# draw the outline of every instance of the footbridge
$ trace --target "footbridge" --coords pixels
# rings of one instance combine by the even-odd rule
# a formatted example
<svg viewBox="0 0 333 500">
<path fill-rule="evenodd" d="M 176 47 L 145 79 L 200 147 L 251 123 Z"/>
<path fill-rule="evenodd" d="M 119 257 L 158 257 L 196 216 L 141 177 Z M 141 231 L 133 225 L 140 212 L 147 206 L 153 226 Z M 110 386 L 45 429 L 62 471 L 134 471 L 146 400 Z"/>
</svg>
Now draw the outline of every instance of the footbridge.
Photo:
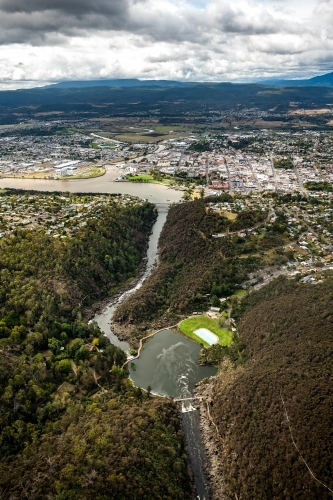
<svg viewBox="0 0 333 500">
<path fill-rule="evenodd" d="M 157 203 L 151 202 L 152 203 L 159 209 L 168 209 L 171 205 L 172 203 L 171 202 L 167 202 L 163 203 L 161 202 Z"/>
<path fill-rule="evenodd" d="M 196 400 L 200 401 L 204 399 L 203 397 L 191 397 L 189 398 L 178 398 L 174 399 L 174 402 L 191 401 Z"/>
</svg>

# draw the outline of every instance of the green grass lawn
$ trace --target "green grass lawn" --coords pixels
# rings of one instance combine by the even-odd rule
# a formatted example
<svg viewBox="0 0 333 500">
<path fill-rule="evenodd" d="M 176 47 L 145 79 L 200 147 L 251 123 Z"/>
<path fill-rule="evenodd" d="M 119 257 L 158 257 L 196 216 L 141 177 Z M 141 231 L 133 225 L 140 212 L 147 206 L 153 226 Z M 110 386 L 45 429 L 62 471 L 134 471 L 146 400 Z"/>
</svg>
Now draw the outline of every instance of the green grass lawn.
<svg viewBox="0 0 333 500">
<path fill-rule="evenodd" d="M 199 316 L 191 317 L 183 321 L 178 325 L 180 330 L 186 335 L 195 341 L 207 347 L 210 345 L 195 334 L 194 331 L 200 328 L 205 328 L 209 330 L 213 333 L 218 336 L 219 340 L 219 344 L 224 345 L 230 345 L 232 341 L 232 332 L 227 329 L 221 329 L 218 323 L 218 319 L 213 319 L 203 315 Z"/>
<path fill-rule="evenodd" d="M 246 296 L 247 292 L 246 290 L 239 290 L 235 291 L 233 295 L 240 297 L 242 297 Z"/>
<path fill-rule="evenodd" d="M 148 174 L 140 174 L 138 175 L 127 175 L 127 178 L 130 180 L 137 179 L 145 180 L 149 180 L 149 181 L 153 179 L 152 175 Z"/>
<path fill-rule="evenodd" d="M 139 181 L 139 180 L 148 182 L 153 183 L 168 185 L 171 183 L 171 179 L 167 179 L 155 180 L 152 175 L 148 174 L 140 174 L 138 175 L 127 175 L 127 179 L 130 181 Z"/>
</svg>

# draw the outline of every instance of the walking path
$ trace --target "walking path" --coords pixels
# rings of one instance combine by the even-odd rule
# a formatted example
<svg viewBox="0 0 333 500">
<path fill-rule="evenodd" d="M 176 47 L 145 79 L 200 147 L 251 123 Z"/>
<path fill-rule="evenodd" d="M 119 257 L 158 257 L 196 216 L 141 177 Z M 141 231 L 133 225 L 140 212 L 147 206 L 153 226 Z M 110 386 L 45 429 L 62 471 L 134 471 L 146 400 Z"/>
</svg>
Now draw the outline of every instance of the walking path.
<svg viewBox="0 0 333 500">
<path fill-rule="evenodd" d="M 143 342 L 148 339 L 154 336 L 158 333 L 167 329 L 171 329 L 177 327 L 177 325 L 171 325 L 173 326 L 165 327 L 145 337 L 140 340 L 140 346 L 139 344 L 138 354 L 134 357 L 127 360 L 122 366 L 123 369 L 128 363 L 133 361 L 134 360 L 139 358 L 143 347 Z"/>
</svg>

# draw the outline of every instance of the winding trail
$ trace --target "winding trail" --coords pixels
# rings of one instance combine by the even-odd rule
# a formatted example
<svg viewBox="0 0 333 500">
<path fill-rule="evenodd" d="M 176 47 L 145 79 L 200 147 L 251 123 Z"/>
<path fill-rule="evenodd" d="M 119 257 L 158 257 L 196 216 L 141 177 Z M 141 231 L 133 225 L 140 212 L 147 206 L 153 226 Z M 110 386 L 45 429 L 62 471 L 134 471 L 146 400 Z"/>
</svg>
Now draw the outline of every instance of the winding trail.
<svg viewBox="0 0 333 500">
<path fill-rule="evenodd" d="M 104 387 L 99 384 L 97 376 L 95 371 L 94 369 L 93 374 L 95 382 L 97 385 L 102 391 L 107 393 L 108 391 L 109 393 L 109 390 L 104 388 Z"/>
</svg>

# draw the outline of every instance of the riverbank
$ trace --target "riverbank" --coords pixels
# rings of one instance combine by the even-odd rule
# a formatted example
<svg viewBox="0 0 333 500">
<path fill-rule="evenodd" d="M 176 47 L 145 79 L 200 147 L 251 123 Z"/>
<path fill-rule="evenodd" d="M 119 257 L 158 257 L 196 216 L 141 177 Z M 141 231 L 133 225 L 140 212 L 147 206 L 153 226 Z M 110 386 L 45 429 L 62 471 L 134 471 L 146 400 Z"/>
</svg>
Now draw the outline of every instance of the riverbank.
<svg viewBox="0 0 333 500">
<path fill-rule="evenodd" d="M 107 307 L 116 306 L 118 303 L 120 297 L 134 288 L 140 281 L 143 277 L 146 271 L 147 258 L 145 257 L 142 264 L 141 268 L 138 274 L 135 278 L 132 278 L 122 285 L 117 288 L 112 294 L 102 299 L 98 300 L 94 302 L 88 307 L 84 309 L 83 314 L 83 320 L 88 322 L 93 320 L 96 314 L 102 314 Z M 119 336 L 119 340 L 128 340 Z M 148 250 L 148 243 L 147 248 Z M 111 317 L 110 320 L 111 323 Z"/>
<path fill-rule="evenodd" d="M 57 180 L 36 178 L 34 179 L 23 179 L 10 177 L 6 178 L 0 178 L 0 188 L 9 188 L 51 192 L 56 191 L 61 191 L 75 193 L 113 193 L 137 196 L 142 199 L 146 199 L 150 202 L 156 204 L 166 204 L 179 203 L 184 193 L 160 184 L 125 182 L 114 182 L 119 175 L 119 171 L 114 165 L 107 168 L 105 175 L 89 179 L 70 179 L 66 177 Z"/>
<path fill-rule="evenodd" d="M 137 325 L 129 323 L 124 324 L 117 322 L 112 322 L 112 328 L 116 336 L 120 339 L 127 341 L 133 348 L 138 349 L 142 337 L 144 333 L 150 331 L 154 330 L 158 331 L 169 328 L 170 323 L 177 324 L 179 320 L 177 317 L 174 322 L 169 318 L 161 318 L 159 319 L 153 320 L 148 323 L 142 324 L 138 327 Z"/>
<path fill-rule="evenodd" d="M 52 175 L 48 172 L 36 172 L 19 175 L 16 174 L 4 176 L 1 176 L 1 179 L 29 179 L 52 180 L 56 181 L 71 180 L 86 180 L 104 176 L 107 173 L 105 168 L 92 167 L 88 170 L 84 170 L 77 172 L 73 175 L 66 175 L 65 177 L 60 175 Z"/>
<path fill-rule="evenodd" d="M 144 347 L 144 341 L 145 341 L 153 337 L 158 333 L 159 333 L 165 329 L 161 329 L 161 330 L 156 331 L 141 339 L 140 338 L 138 353 L 133 357 L 132 357 L 125 362 L 122 367 L 123 368 L 130 362 L 131 362 L 140 358 L 141 352 Z M 175 325 L 171 325 L 173 326 L 169 326 L 168 329 L 173 329 L 177 326 Z"/>
</svg>

